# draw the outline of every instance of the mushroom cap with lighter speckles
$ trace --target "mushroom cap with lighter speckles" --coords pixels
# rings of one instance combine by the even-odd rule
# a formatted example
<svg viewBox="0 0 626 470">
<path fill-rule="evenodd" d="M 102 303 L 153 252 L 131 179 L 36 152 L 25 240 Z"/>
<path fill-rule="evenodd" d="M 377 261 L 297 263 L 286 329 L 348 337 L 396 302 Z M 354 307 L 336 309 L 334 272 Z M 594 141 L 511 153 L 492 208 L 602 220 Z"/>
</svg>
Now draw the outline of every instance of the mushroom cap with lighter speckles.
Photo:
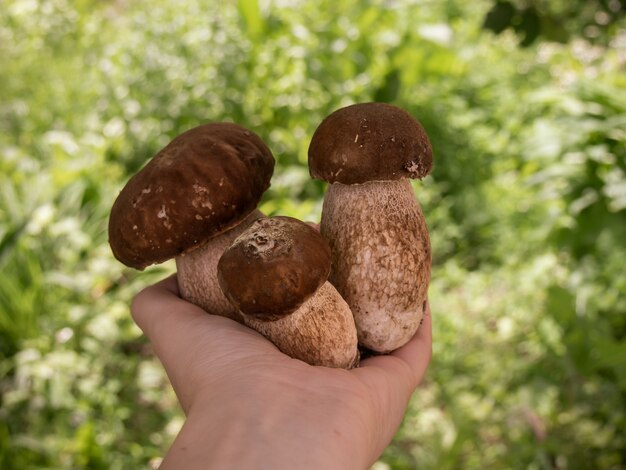
<svg viewBox="0 0 626 470">
<path fill-rule="evenodd" d="M 118 196 L 112 208 L 109 223 L 109 241 L 115 257 L 125 265 L 138 269 L 178 256 L 202 245 L 211 238 L 236 225 L 255 209 L 263 193 L 269 186 L 274 166 L 274 159 L 270 150 L 257 135 L 241 126 L 231 123 L 211 123 L 194 128 L 178 136 L 155 156 L 139 173 L 132 177 Z"/>
<path fill-rule="evenodd" d="M 218 264 L 218 281 L 226 297 L 243 313 L 259 320 L 275 320 L 296 311 L 306 300 L 310 298 L 327 279 L 331 269 L 331 255 L 330 248 L 319 232 L 307 224 L 291 217 L 278 216 L 256 220 L 244 233 L 243 232 L 223 254 Z"/>
<path fill-rule="evenodd" d="M 308 152 L 310 173 L 312 177 L 333 183 L 360 184 L 370 181 L 396 180 L 404 178 L 424 178 L 432 168 L 432 148 L 427 135 L 421 124 L 407 112 L 395 106 L 382 103 L 361 103 L 342 108 L 329 115 L 320 125 L 314 133 Z"/>
</svg>

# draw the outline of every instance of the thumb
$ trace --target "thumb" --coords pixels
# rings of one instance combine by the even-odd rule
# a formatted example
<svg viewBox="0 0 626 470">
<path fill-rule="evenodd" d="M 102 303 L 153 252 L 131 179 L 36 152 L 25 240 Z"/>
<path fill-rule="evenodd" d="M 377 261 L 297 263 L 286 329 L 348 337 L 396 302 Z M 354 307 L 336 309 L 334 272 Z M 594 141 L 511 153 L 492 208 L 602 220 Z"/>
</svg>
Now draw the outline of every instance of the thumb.
<svg viewBox="0 0 626 470">
<path fill-rule="evenodd" d="M 199 380 L 204 380 L 219 372 L 220 359 L 232 354 L 239 335 L 257 335 L 249 329 L 228 318 L 209 314 L 200 308 L 180 298 L 176 276 L 174 275 L 142 290 L 133 300 L 131 307 L 131 313 L 134 320 L 150 341 L 156 354 L 163 365 L 184 409 L 187 409 L 191 402 L 191 395 Z"/>
</svg>

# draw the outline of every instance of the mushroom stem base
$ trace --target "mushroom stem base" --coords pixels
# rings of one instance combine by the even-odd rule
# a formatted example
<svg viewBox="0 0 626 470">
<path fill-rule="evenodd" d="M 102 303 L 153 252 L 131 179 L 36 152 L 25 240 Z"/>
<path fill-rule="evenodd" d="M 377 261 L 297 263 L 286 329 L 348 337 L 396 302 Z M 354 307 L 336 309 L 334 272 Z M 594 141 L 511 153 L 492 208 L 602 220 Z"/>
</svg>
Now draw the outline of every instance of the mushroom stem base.
<svg viewBox="0 0 626 470">
<path fill-rule="evenodd" d="M 260 320 L 244 315 L 245 324 L 252 328 L 270 340 L 283 352 L 293 358 L 299 359 L 312 365 L 349 369 L 357 366 L 359 361 L 359 352 L 357 348 L 357 334 L 353 316 L 349 307 L 336 290 L 329 282 L 325 282 L 317 291 L 294 312 L 277 320 L 269 321 Z"/>
</svg>

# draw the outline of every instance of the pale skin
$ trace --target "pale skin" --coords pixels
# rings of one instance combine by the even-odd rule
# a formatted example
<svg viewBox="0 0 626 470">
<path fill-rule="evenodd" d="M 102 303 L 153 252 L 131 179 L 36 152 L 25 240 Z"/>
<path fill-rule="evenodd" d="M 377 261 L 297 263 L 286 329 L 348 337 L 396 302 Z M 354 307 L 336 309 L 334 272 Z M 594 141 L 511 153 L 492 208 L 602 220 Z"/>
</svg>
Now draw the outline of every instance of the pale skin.
<svg viewBox="0 0 626 470">
<path fill-rule="evenodd" d="M 186 421 L 163 461 L 161 469 L 328 469 L 366 469 L 372 465 L 390 442 L 400 424 L 412 393 L 423 379 L 430 361 L 432 340 L 430 308 L 427 308 L 422 326 L 408 344 L 388 355 L 371 357 L 362 360 L 359 368 L 348 370 L 312 366 L 284 355 L 258 333 L 228 318 L 208 314 L 198 307 L 180 298 L 176 277 L 172 276 L 145 289 L 136 296 L 132 305 L 133 318 L 149 339 L 166 371 L 186 416 Z"/>
</svg>

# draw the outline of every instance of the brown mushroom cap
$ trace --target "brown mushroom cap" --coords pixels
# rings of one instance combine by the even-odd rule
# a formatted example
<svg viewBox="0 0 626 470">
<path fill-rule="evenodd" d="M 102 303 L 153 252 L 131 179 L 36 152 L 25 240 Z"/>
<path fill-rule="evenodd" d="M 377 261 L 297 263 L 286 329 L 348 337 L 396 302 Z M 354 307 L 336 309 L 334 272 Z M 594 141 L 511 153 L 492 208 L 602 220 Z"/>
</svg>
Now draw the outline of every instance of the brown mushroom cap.
<svg viewBox="0 0 626 470">
<path fill-rule="evenodd" d="M 131 178 L 114 203 L 109 220 L 109 241 L 115 257 L 127 266 L 142 269 L 151 264 L 159 263 L 200 246 L 212 237 L 234 226 L 255 209 L 264 191 L 268 188 L 274 165 L 274 159 L 270 150 L 256 134 L 234 123 L 211 123 L 194 128 L 178 136 L 155 156 L 141 171 Z"/>
<path fill-rule="evenodd" d="M 275 320 L 295 311 L 327 280 L 331 265 L 331 254 L 329 246 L 317 231 L 305 223 L 293 218 L 281 216 L 256 220 L 225 252 L 218 263 L 218 280 L 224 294 L 242 313 L 263 320 Z"/>
<path fill-rule="evenodd" d="M 360 184 L 370 181 L 397 180 L 403 178 L 422 178 L 428 174 L 432 167 L 432 148 L 425 131 L 421 124 L 407 112 L 397 107 L 382 103 L 363 103 L 345 107 L 334 112 L 323 121 L 314 133 L 308 152 L 310 173 L 312 177 L 333 183 Z"/>
</svg>

